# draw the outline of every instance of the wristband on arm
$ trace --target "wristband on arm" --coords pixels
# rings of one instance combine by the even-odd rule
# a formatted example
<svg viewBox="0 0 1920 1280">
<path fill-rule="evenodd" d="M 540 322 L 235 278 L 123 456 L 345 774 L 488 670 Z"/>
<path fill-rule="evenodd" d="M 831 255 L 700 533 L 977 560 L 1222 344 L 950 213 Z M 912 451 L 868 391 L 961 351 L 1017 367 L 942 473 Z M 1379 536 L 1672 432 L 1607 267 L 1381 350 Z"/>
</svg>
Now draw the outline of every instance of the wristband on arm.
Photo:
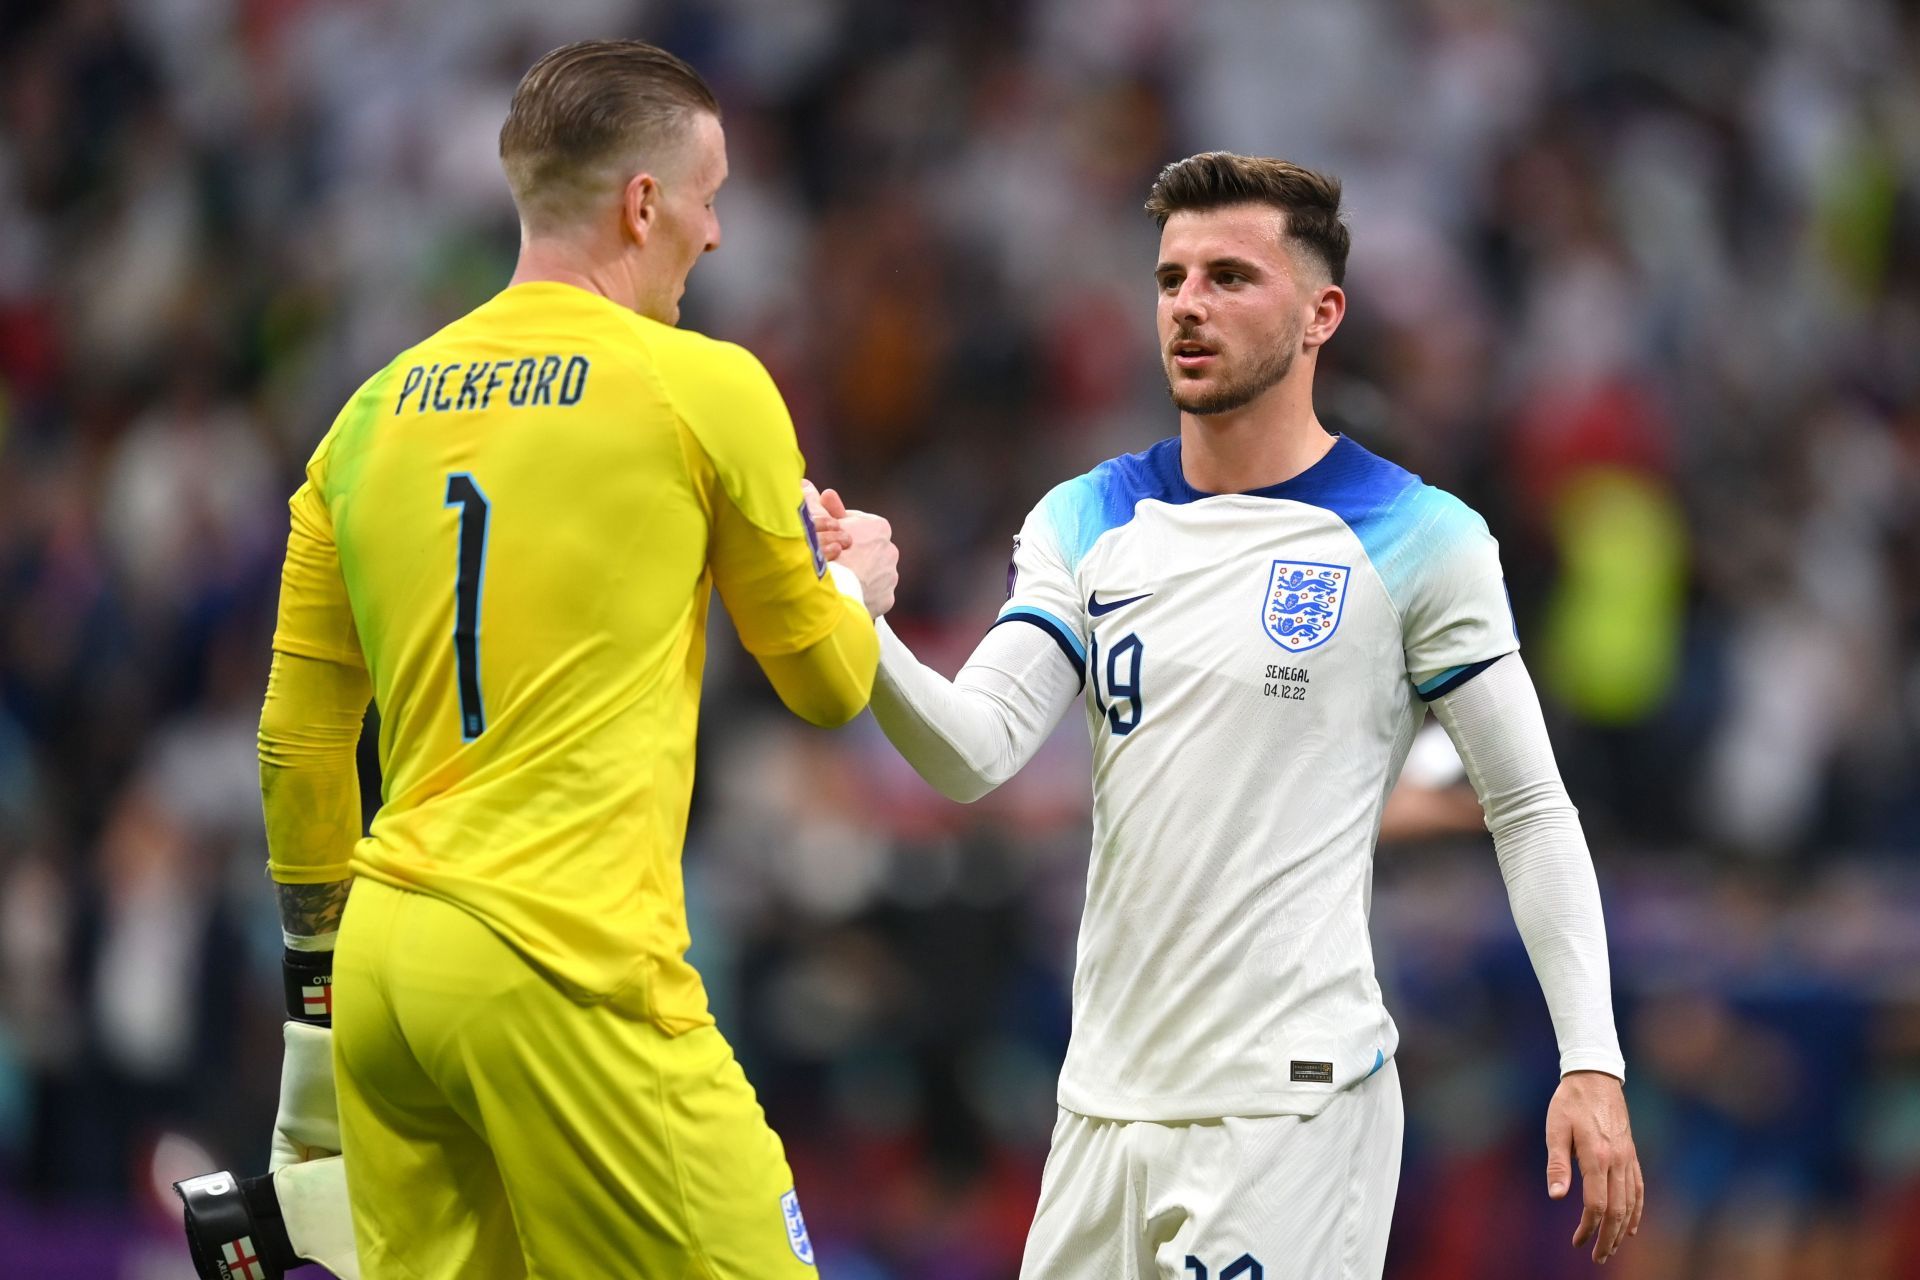
<svg viewBox="0 0 1920 1280">
<path fill-rule="evenodd" d="M 332 996 L 333 954 L 331 950 L 299 950 L 289 947 L 283 952 L 283 979 L 287 1016 L 290 1020 L 325 1029 L 331 1029 L 333 1007 Z"/>
<path fill-rule="evenodd" d="M 289 1236 L 271 1174 L 255 1178 L 238 1178 L 224 1171 L 177 1182 L 172 1187 L 182 1200 L 189 1251 L 197 1276 L 210 1280 L 279 1280 L 286 1272 L 305 1265 L 307 1260 L 295 1251 Z"/>
</svg>

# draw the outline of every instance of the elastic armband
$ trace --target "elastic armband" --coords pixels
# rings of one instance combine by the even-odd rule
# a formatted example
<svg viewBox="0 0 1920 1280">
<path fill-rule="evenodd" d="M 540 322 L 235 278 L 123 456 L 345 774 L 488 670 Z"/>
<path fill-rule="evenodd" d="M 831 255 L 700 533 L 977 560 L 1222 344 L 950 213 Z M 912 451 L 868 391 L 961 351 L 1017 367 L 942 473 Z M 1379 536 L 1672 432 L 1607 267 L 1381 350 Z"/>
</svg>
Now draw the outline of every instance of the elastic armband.
<svg viewBox="0 0 1920 1280">
<path fill-rule="evenodd" d="M 329 951 L 301 951 L 288 948 L 283 953 L 283 978 L 287 1017 L 295 1021 L 330 1029 L 333 1011 L 332 988 L 333 953 Z"/>
</svg>

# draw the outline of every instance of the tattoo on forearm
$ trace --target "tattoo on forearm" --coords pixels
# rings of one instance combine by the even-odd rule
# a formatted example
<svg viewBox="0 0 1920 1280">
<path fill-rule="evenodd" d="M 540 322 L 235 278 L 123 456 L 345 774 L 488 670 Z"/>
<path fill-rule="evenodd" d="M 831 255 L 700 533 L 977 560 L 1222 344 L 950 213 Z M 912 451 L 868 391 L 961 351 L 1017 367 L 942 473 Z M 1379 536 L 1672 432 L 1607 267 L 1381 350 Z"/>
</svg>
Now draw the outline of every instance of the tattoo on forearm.
<svg viewBox="0 0 1920 1280">
<path fill-rule="evenodd" d="M 352 884 L 352 877 L 336 881 L 314 884 L 276 884 L 283 929 L 288 933 L 303 936 L 319 935 L 337 930 Z"/>
</svg>

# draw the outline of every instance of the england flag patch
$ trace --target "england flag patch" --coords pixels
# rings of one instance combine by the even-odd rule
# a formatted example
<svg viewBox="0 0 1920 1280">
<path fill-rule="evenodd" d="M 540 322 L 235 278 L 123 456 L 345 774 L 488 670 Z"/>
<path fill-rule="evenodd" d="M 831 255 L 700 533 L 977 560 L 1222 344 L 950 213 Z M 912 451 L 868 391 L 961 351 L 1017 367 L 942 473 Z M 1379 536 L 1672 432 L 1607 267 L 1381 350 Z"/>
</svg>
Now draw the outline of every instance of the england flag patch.
<svg viewBox="0 0 1920 1280">
<path fill-rule="evenodd" d="M 1276 644 L 1295 654 L 1324 644 L 1336 631 L 1342 615 L 1346 589 L 1351 578 L 1350 566 L 1275 560 L 1272 567 L 1262 612 L 1263 629 Z"/>
<path fill-rule="evenodd" d="M 222 1244 L 222 1260 L 232 1280 L 265 1280 L 265 1271 L 250 1237 L 243 1236 L 239 1240 Z"/>
<path fill-rule="evenodd" d="M 303 1011 L 306 1016 L 331 1018 L 333 1013 L 330 975 L 302 985 L 302 1001 Z"/>
<path fill-rule="evenodd" d="M 789 1245 L 796 1257 L 804 1264 L 810 1266 L 814 1265 L 814 1252 L 795 1190 L 790 1190 L 781 1196 L 781 1203 Z"/>
</svg>

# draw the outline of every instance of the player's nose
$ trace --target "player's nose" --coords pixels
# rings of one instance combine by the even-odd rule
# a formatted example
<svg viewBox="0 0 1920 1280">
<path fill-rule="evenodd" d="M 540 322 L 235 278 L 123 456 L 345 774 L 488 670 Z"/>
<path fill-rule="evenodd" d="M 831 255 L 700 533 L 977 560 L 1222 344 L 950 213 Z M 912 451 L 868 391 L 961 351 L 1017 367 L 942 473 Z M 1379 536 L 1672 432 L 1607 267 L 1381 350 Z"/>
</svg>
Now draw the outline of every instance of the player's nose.
<svg viewBox="0 0 1920 1280">
<path fill-rule="evenodd" d="M 1171 299 L 1170 312 L 1173 319 L 1187 327 L 1191 327 L 1205 321 L 1207 310 L 1200 290 L 1190 276 Z"/>
</svg>

